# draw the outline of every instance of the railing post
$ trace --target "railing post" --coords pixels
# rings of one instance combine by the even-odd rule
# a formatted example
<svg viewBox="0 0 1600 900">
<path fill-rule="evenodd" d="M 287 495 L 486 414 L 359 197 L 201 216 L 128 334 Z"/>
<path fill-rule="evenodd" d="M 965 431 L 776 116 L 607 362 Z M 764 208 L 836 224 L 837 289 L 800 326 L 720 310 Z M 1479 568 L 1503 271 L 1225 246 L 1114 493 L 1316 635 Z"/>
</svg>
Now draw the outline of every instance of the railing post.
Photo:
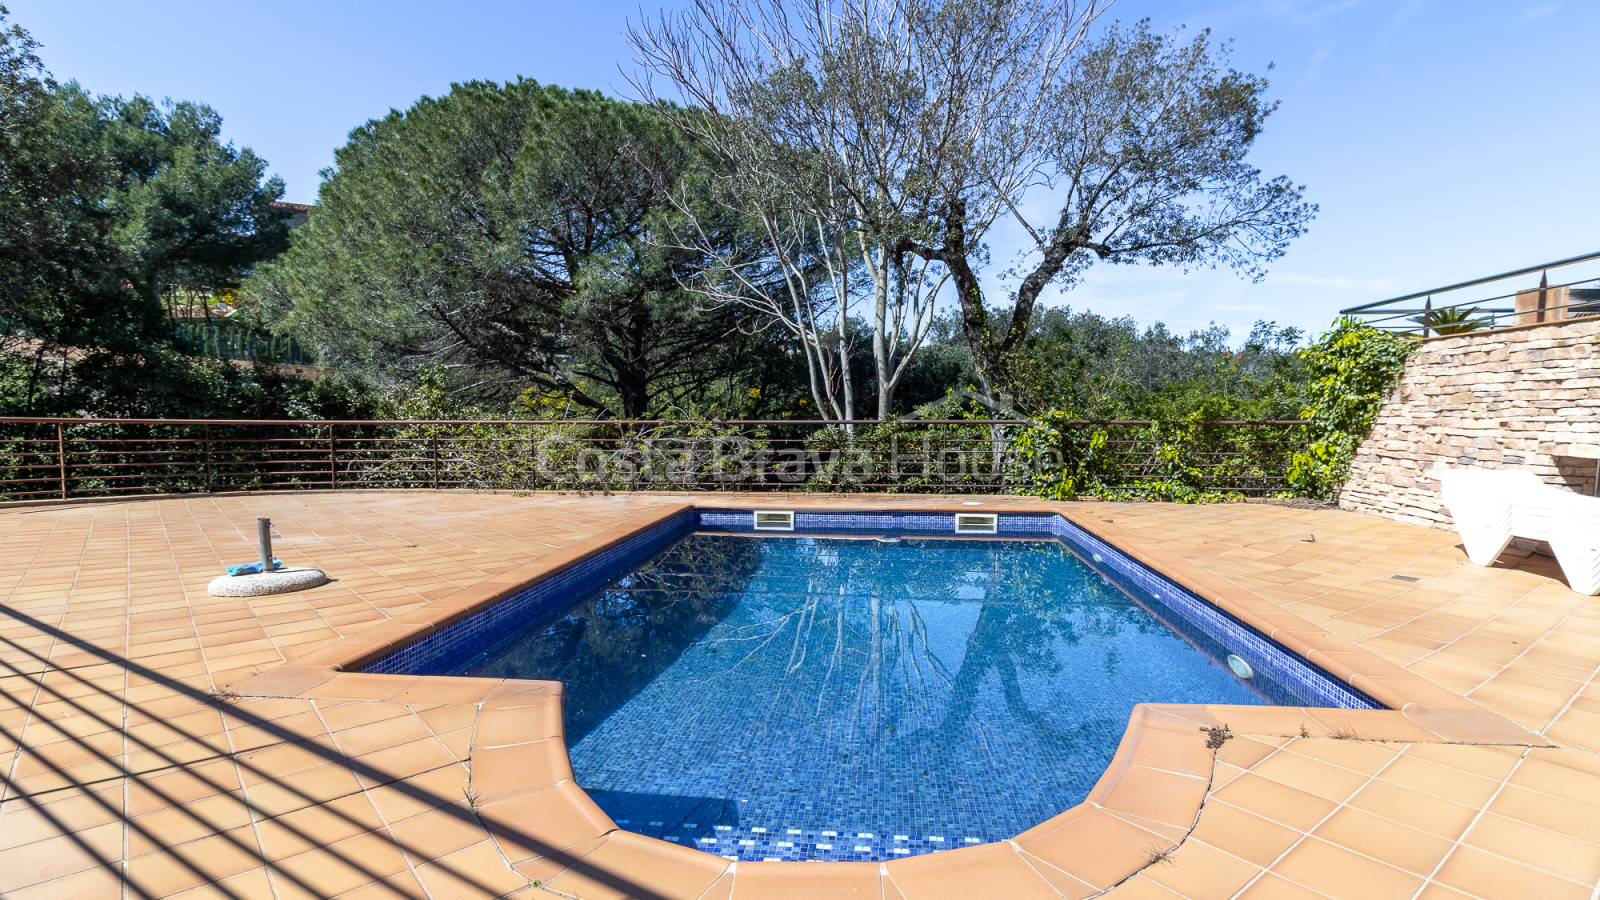
<svg viewBox="0 0 1600 900">
<path fill-rule="evenodd" d="M 335 427 L 330 423 L 328 440 L 329 440 L 330 489 L 336 489 L 337 485 L 336 480 L 336 456 Z"/>
<path fill-rule="evenodd" d="M 210 424 L 203 425 L 202 437 L 205 492 L 209 493 L 213 492 L 211 468 Z"/>
<path fill-rule="evenodd" d="M 432 475 L 433 489 L 438 490 L 440 486 L 440 461 L 437 430 L 435 429 L 431 437 L 432 469 Z"/>
<path fill-rule="evenodd" d="M 67 500 L 68 492 L 67 467 L 64 436 L 64 425 L 57 422 L 58 463 L 60 483 L 60 499 Z"/>
</svg>

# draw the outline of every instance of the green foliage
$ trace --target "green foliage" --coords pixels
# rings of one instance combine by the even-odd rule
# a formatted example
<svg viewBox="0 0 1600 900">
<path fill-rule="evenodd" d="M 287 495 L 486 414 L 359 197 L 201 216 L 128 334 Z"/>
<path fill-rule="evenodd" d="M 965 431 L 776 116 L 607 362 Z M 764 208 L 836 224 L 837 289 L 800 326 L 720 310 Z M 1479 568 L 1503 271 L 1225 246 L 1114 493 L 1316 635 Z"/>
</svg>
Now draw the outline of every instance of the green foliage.
<svg viewBox="0 0 1600 900">
<path fill-rule="evenodd" d="M 923 424 L 913 421 L 888 421 L 877 425 L 831 426 L 815 431 L 804 440 L 804 451 L 812 463 L 812 474 L 804 483 L 806 490 L 831 492 L 934 493 L 949 490 L 951 485 L 982 486 L 1001 475 L 1014 428 L 1009 426 L 995 428 L 978 424 Z"/>
<path fill-rule="evenodd" d="M 1215 326 L 1180 337 L 1159 324 L 1140 330 L 1130 318 L 1109 320 L 1091 313 L 1051 310 L 1042 315 L 1013 370 L 1020 408 L 1046 408 L 1018 437 L 1011 483 L 1018 490 L 1056 499 L 1090 496 L 1106 499 L 1206 502 L 1240 498 L 1243 488 L 1258 494 L 1278 489 L 1287 462 L 1283 428 L 1268 426 L 1224 426 L 1216 422 L 1282 420 L 1299 412 L 1304 367 L 1293 349 L 1300 332 L 1259 321 L 1237 351 L 1229 346 L 1227 329 Z"/>
<path fill-rule="evenodd" d="M 1102 427 L 1086 426 L 1070 413 L 1058 410 L 1049 412 L 1037 418 L 1016 437 L 1014 447 L 1019 467 L 1015 479 L 1027 492 L 1059 501 L 1072 499 L 1082 494 L 1097 495 L 1114 470 L 1107 457 L 1108 431 Z"/>
<path fill-rule="evenodd" d="M 367 460 L 353 464 L 351 481 L 374 487 L 437 483 L 442 487 L 465 486 L 484 489 L 608 491 L 625 490 L 692 490 L 750 481 L 755 461 L 769 449 L 763 428 L 745 429 L 687 411 L 671 422 L 598 421 L 576 418 L 585 411 L 567 395 L 527 391 L 506 410 L 461 401 L 442 366 L 420 371 L 417 386 L 385 399 L 378 411 L 383 419 L 424 420 L 424 424 L 396 426 L 373 432 Z M 490 421 L 507 418 L 518 420 L 508 425 Z M 352 452 L 359 457 L 363 447 L 355 445 Z"/>
<path fill-rule="evenodd" d="M 0 6 L 0 352 L 35 356 L 30 375 L 9 385 L 28 394 L 50 376 L 40 358 L 46 348 L 64 345 L 127 346 L 160 322 L 155 309 L 128 302 L 118 280 L 115 221 L 105 206 L 105 187 L 115 174 L 108 161 L 84 138 L 93 124 L 61 102 L 60 90 L 35 56 L 36 43 L 19 26 L 5 24 L 6 11 Z"/>
<path fill-rule="evenodd" d="M 1481 310 L 1477 307 L 1468 308 L 1454 307 L 1448 307 L 1437 309 L 1432 309 L 1409 319 L 1423 328 L 1425 332 L 1429 330 L 1439 335 L 1449 335 L 1473 332 L 1485 326 L 1484 320 L 1474 318 Z"/>
<path fill-rule="evenodd" d="M 1283 176 L 1266 178 L 1248 157 L 1277 104 L 1267 99 L 1267 79 L 1228 66 L 1229 46 L 1212 44 L 1206 31 L 1187 41 L 1152 33 L 1143 20 L 1128 28 L 1114 23 L 1075 53 L 1056 89 L 1043 98 L 1042 133 L 1030 155 L 1037 179 L 1052 185 L 1061 205 L 1052 226 L 1035 233 L 1038 253 L 1021 270 L 1014 296 L 1015 312 L 1006 323 L 985 307 L 980 284 L 970 266 L 952 265 L 967 336 L 980 374 L 999 391 L 1025 393 L 1030 352 L 1026 345 L 1036 303 L 1048 284 L 1074 285 L 1094 263 L 1172 265 L 1187 268 L 1226 266 L 1255 281 L 1306 230 L 1318 207 L 1304 201 L 1304 189 Z M 945 258 L 961 250 L 949 240 L 964 228 L 965 208 L 952 202 L 944 211 Z"/>
<path fill-rule="evenodd" d="M 633 418 L 698 401 L 748 361 L 747 348 L 757 342 L 736 305 L 700 310 L 681 283 L 693 280 L 706 264 L 702 254 L 674 247 L 668 222 L 697 200 L 698 151 L 654 108 L 524 80 L 507 83 L 469 82 L 354 130 L 322 185 L 319 203 L 285 256 L 253 276 L 244 297 L 275 313 L 278 330 L 297 335 L 325 363 L 409 383 L 438 362 L 448 364 L 454 386 L 480 399 L 506 403 L 528 386 L 569 396 L 593 415 Z M 735 225 L 708 212 L 696 224 L 718 235 Z"/>
<path fill-rule="evenodd" d="M 218 361 L 191 359 L 161 306 L 164 285 L 199 284 L 211 291 L 235 285 L 249 268 L 284 244 L 283 215 L 270 206 L 282 193 L 281 181 L 264 179 L 265 161 L 220 141 L 220 116 L 201 103 L 157 104 L 147 98 L 93 98 L 74 83 L 59 85 L 42 69 L 26 31 L 4 23 L 5 9 L 0 6 L 0 409 L 12 415 L 233 416 L 268 414 L 328 401 L 341 410 L 360 405 L 348 385 L 296 386 Z"/>
<path fill-rule="evenodd" d="M 1237 265 L 1253 275 L 1303 229 L 1313 210 L 1284 179 L 1264 180 L 1245 158 L 1270 109 L 1263 80 L 1227 69 L 1205 37 L 1183 46 L 1138 29 L 1111 32 L 1081 57 L 1081 77 L 1055 95 L 1045 164 L 1111 204 L 1040 235 L 1045 260 L 1025 277 L 1015 311 L 986 307 L 974 280 L 962 311 L 940 321 L 898 382 L 898 412 L 929 410 L 955 386 L 974 385 L 1038 416 L 1029 428 L 909 423 L 785 432 L 729 426 L 725 417 L 815 418 L 803 347 L 740 303 L 696 304 L 684 285 L 716 274 L 718 253 L 741 259 L 750 223 L 712 195 L 729 174 L 670 120 L 697 116 L 529 82 L 463 84 L 356 129 L 323 184 L 320 203 L 283 257 L 285 213 L 271 207 L 283 190 L 257 155 L 222 141 L 220 116 L 204 104 L 95 96 L 49 79 L 28 36 L 0 14 L 0 413 L 155 417 L 541 419 L 540 425 L 412 425 L 399 437 L 412 456 L 382 453 L 378 434 L 353 434 L 352 482 L 405 484 L 419 464 L 442 484 L 529 489 L 679 488 L 737 483 L 776 452 L 795 454 L 796 482 L 818 490 L 937 490 L 1004 476 L 1011 487 L 1050 496 L 1218 500 L 1217 484 L 1261 484 L 1283 459 L 1273 437 L 1207 423 L 1284 417 L 1304 407 L 1315 441 L 1295 462 L 1296 489 L 1327 494 L 1372 414 L 1356 407 L 1375 390 L 1340 365 L 1365 371 L 1406 348 L 1324 343 L 1296 356 L 1297 332 L 1261 322 L 1237 351 L 1222 328 L 1181 335 L 1119 319 L 1030 306 L 1048 281 L 1072 282 L 1090 260 Z M 288 381 L 263 362 L 303 359 L 291 334 L 315 348 L 319 361 L 402 387 L 381 402 L 361 380 Z M 866 321 L 847 318 L 838 326 L 858 395 L 887 394 Z M 181 297 L 216 297 L 248 278 L 243 314 L 221 324 L 172 324 Z M 917 211 L 907 233 L 932 244 L 970 227 L 956 199 Z M 979 248 L 959 243 L 924 249 L 953 268 L 985 262 Z M 937 416 L 982 420 L 991 409 L 952 403 Z M 674 240 L 692 226 L 702 237 L 694 250 Z M 1097 238 L 1094 221 L 1131 223 Z M 1093 424 L 1108 419 L 1149 420 L 1141 426 Z M 1436 330 L 1475 324 L 1437 319 Z M 647 415 L 683 421 L 646 425 Z"/>
<path fill-rule="evenodd" d="M 1012 365 L 1015 406 L 1023 411 L 1071 410 L 1084 419 L 1177 419 L 1208 405 L 1219 419 L 1288 419 L 1298 415 L 1303 367 L 1293 348 L 1303 337 L 1298 329 L 1258 321 L 1240 345 L 1232 345 L 1229 329 L 1216 325 L 1184 335 L 1172 333 L 1161 322 L 1142 329 L 1131 317 L 1111 318 L 1061 307 L 1037 313 L 1028 338 Z"/>
<path fill-rule="evenodd" d="M 1168 501 L 1194 503 L 1243 499 L 1242 487 L 1263 493 L 1282 472 L 1284 461 L 1279 434 L 1258 426 L 1219 425 L 1215 413 L 1203 408 L 1173 419 L 1134 423 L 1086 421 L 1057 410 L 1037 418 L 1017 436 L 1011 482 L 1019 491 L 1058 500 L 1085 496 L 1108 500 Z"/>
<path fill-rule="evenodd" d="M 203 322 L 185 322 L 177 325 L 180 341 L 191 353 L 212 358 L 259 362 L 268 364 L 277 363 L 308 365 L 313 363 L 312 358 L 300 348 L 297 341 L 291 336 L 257 332 L 251 329 L 230 323 L 218 324 L 207 324 Z"/>
<path fill-rule="evenodd" d="M 1307 404 L 1300 415 L 1307 423 L 1306 450 L 1294 453 L 1288 479 L 1295 494 L 1322 499 L 1332 498 L 1348 475 L 1355 449 L 1366 436 L 1387 394 L 1398 382 L 1416 344 L 1392 333 L 1367 325 L 1347 316 L 1300 353 L 1307 367 Z"/>
<path fill-rule="evenodd" d="M 206 104 L 187 101 L 157 103 L 146 96 L 93 98 L 73 82 L 59 88 L 57 99 L 70 117 L 87 125 L 76 137 L 108 164 L 111 177 L 103 187 L 102 204 L 115 223 L 114 235 L 122 255 L 123 273 L 136 290 L 157 301 L 170 297 L 178 286 L 218 291 L 236 288 L 256 263 L 279 254 L 287 245 L 287 211 L 272 206 L 285 190 L 281 178 L 264 176 L 267 163 L 248 148 L 239 149 L 221 140 L 222 117 Z"/>
</svg>

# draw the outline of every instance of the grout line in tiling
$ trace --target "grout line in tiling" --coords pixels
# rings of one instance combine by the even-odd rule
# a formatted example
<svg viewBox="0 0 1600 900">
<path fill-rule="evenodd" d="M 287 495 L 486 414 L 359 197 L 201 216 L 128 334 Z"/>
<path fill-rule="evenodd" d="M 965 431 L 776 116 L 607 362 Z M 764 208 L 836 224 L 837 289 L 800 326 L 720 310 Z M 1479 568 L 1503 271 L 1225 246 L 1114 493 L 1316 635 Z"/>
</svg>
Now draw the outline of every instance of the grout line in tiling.
<svg viewBox="0 0 1600 900">
<path fill-rule="evenodd" d="M 161 505 L 157 504 L 155 516 L 161 525 L 161 530 L 168 549 L 169 556 L 174 562 L 172 573 L 179 594 L 183 599 L 195 645 L 205 666 L 209 681 L 212 665 L 200 625 L 194 618 L 194 604 L 184 583 L 182 567 L 176 561 L 178 547 L 174 546 L 172 529 L 167 526 L 167 519 Z M 183 508 L 186 523 L 200 534 L 209 547 L 209 536 L 194 513 L 194 507 L 185 504 Z M 212 688 L 219 687 L 212 681 Z"/>
<path fill-rule="evenodd" d="M 9 600 L 26 580 L 27 574 L 49 544 L 61 522 L 61 516 L 48 520 L 48 526 L 38 540 L 32 554 L 20 566 L 16 583 L 5 592 L 5 598 Z M 8 535 L 7 542 L 12 539 Z"/>
<path fill-rule="evenodd" d="M 1512 775 L 1520 768 L 1532 748 L 1524 748 L 1517 761 L 1502 779 L 1500 784 L 1491 795 L 1475 812 L 1473 817 L 1457 837 L 1453 840 L 1450 850 L 1445 853 L 1425 877 L 1423 883 L 1413 895 L 1413 899 L 1419 896 L 1434 880 L 1446 862 L 1450 860 L 1464 843 L 1467 836 L 1510 782 Z"/>
<path fill-rule="evenodd" d="M 11 800 L 10 792 L 17 779 L 17 772 L 23 760 L 25 745 L 23 741 L 28 733 L 29 726 L 38 720 L 34 712 L 38 704 L 43 685 L 44 673 L 40 673 L 37 681 L 33 682 L 33 691 L 27 702 L 27 714 L 23 718 L 22 724 L 17 730 L 16 747 L 12 753 L 11 763 L 0 782 L 0 801 Z M 4 805 L 0 803 L 0 819 L 4 816 Z M 45 673 L 52 670 L 46 665 Z"/>
<path fill-rule="evenodd" d="M 354 771 L 350 771 L 357 785 L 357 789 L 330 800 L 318 801 L 315 806 L 325 807 L 333 802 L 359 794 L 363 796 L 380 825 L 382 833 L 406 861 L 408 869 L 426 891 L 425 883 L 418 877 L 410 860 L 411 854 L 390 829 L 392 824 L 371 795 L 372 790 L 411 778 L 420 777 L 457 764 L 453 763 L 420 772 L 411 773 L 403 778 L 396 778 L 389 782 L 367 785 Z M 352 759 L 338 745 L 338 740 L 334 730 L 324 717 L 318 701 L 310 699 L 309 704 L 334 751 L 346 762 Z M 341 819 L 357 824 L 348 814 L 343 812 L 335 814 Z M 339 762 L 329 762 L 330 765 L 339 765 Z M 375 833 L 369 829 L 368 834 Z"/>
<path fill-rule="evenodd" d="M 354 526 L 376 531 L 386 537 L 399 541 L 404 539 L 382 525 L 376 524 L 367 517 L 348 513 L 348 521 L 341 522 L 326 514 L 317 512 L 302 502 L 305 515 L 316 517 L 342 531 L 352 540 L 370 545 L 374 551 L 383 553 L 390 557 L 399 557 L 392 549 L 379 547 L 360 535 Z M 378 522 L 391 522 L 400 521 L 395 516 L 379 516 Z M 321 534 L 320 530 L 302 525 L 311 533 Z M 431 532 L 422 532 L 431 537 L 437 537 Z"/>
<path fill-rule="evenodd" d="M 1420 662 L 1441 654 L 1459 642 L 1493 624 L 1508 612 L 1522 605 L 1528 594 L 1524 595 L 1515 600 L 1506 603 L 1489 619 L 1475 619 L 1475 624 L 1470 628 L 1439 647 L 1429 651 L 1416 658 L 1413 662 Z M 1428 614 L 1425 613 L 1371 636 L 1377 637 L 1415 623 Z M 1554 631 L 1577 611 L 1578 606 L 1574 606 L 1563 615 L 1558 623 L 1545 631 L 1546 635 Z M 1537 645 L 1537 640 L 1529 644 L 1512 659 L 1513 663 L 1533 647 Z M 1496 676 L 1491 676 L 1479 684 L 1480 687 Z M 1504 672 L 1510 665 L 1509 663 L 1501 667 L 1500 672 Z"/>
<path fill-rule="evenodd" d="M 1224 764 L 1220 757 L 1220 753 L 1213 751 L 1211 759 L 1211 767 L 1206 777 L 1207 785 L 1204 793 L 1193 817 L 1186 827 L 1183 836 L 1166 852 L 1169 854 L 1178 850 L 1184 845 L 1192 840 L 1205 845 L 1205 842 L 1194 837 L 1194 832 L 1197 827 L 1204 812 L 1207 802 L 1212 800 L 1213 792 L 1218 789 L 1217 778 L 1218 767 Z M 1153 860 L 1113 884 L 1091 896 L 1102 896 L 1123 884 L 1139 876 L 1147 869 L 1157 863 Z M 1101 807 L 1102 811 L 1110 813 L 1115 817 L 1138 827 L 1144 827 L 1130 820 L 1124 815 L 1112 810 Z M 1285 745 L 1278 745 L 1256 764 L 1275 754 L 1275 753 Z M 1156 884 L 1166 890 L 1166 885 Z M 1017 847 L 1019 854 L 1022 848 Z M 1065 873 L 1070 876 L 1076 878 L 1069 873 Z M 1156 837 L 1161 837 L 1158 833 Z"/>
<path fill-rule="evenodd" d="M 1579 689 L 1574 692 L 1560 711 L 1550 718 L 1546 725 L 1537 732 L 1542 737 L 1547 736 L 1547 731 L 1552 727 L 1570 710 L 1577 700 L 1584 697 L 1586 692 L 1590 687 L 1595 685 L 1600 677 L 1600 667 L 1597 667 L 1596 672 L 1591 674 L 1588 680 Z"/>
<path fill-rule="evenodd" d="M 78 581 L 84 570 L 84 561 L 89 552 L 92 541 L 97 510 L 91 510 L 88 517 L 88 523 L 81 540 L 77 564 L 74 569 L 71 581 L 66 587 L 61 611 L 54 624 L 58 631 L 66 631 L 62 627 L 72 607 L 72 596 Z M 61 642 L 56 638 L 52 638 L 50 649 L 45 654 L 46 663 L 54 658 L 56 646 Z"/>
<path fill-rule="evenodd" d="M 486 840 L 507 870 L 524 879 L 530 888 L 538 887 L 534 880 L 515 869 L 500 843 L 484 824 L 476 809 L 476 803 L 472 800 L 474 787 L 475 773 L 471 759 L 471 750 L 475 746 L 477 729 L 481 718 L 482 706 L 481 702 L 472 704 L 475 711 L 468 746 L 468 759 L 463 761 L 467 769 L 468 778 L 465 790 L 469 801 L 469 812 L 482 830 Z M 544 881 L 554 880 L 554 875 Z M 428 890 L 424 883 L 424 891 Z M 424 720 L 424 726 L 428 727 Z"/>
<path fill-rule="evenodd" d="M 1392 757 L 1374 772 L 1360 785 L 1351 790 L 1343 801 L 1335 801 L 1335 806 L 1317 822 L 1308 829 L 1304 830 L 1296 840 L 1270 863 L 1262 868 L 1255 876 L 1240 889 L 1239 893 L 1243 893 L 1262 878 L 1261 877 L 1280 863 L 1291 853 L 1308 839 L 1316 829 L 1320 827 L 1341 810 L 1347 807 L 1350 800 L 1378 779 L 1381 774 L 1403 756 L 1403 750 L 1395 752 Z M 1377 860 L 1352 848 L 1336 845 L 1346 851 L 1375 861 L 1381 864 L 1403 872 L 1407 871 L 1384 860 Z M 1252 766 L 1250 770 L 1254 770 L 1255 766 L 1276 754 L 1279 750 L 1275 750 Z M 1298 738 L 1293 738 L 1279 749 L 1288 749 Z M 1309 887 L 1291 879 L 1287 879 L 1298 886 Z M 1300 830 L 1290 826 L 1285 825 L 1293 830 Z"/>
<path fill-rule="evenodd" d="M 1054 882 L 1039 870 L 1037 863 L 1045 866 L 1092 889 L 1094 886 L 1073 874 L 1038 857 L 1033 857 L 1012 838 L 997 843 L 1005 843 L 1035 875 L 1053 889 Z M 884 863 L 880 862 L 880 887 L 883 879 L 889 877 Z M 1098 897 L 1117 886 L 1113 885 L 1107 888 L 1096 891 L 1086 897 Z M 1120 884 L 1136 876 L 1141 870 L 1138 870 L 1116 883 Z"/>
<path fill-rule="evenodd" d="M 1535 639 L 1527 643 L 1522 650 L 1495 673 L 1466 695 L 1470 699 L 1472 693 L 1487 685 L 1501 675 L 1510 671 L 1530 652 L 1535 648 L 1548 636 L 1560 630 L 1563 625 L 1577 614 L 1581 607 L 1581 603 L 1573 606 L 1556 622 Z M 1596 674 L 1600 672 L 1600 664 L 1596 665 L 1582 687 L 1569 696 L 1566 703 L 1559 712 L 1548 720 L 1544 726 L 1539 729 L 1537 733 L 1543 736 L 1562 714 L 1566 712 L 1581 695 L 1583 690 L 1595 680 Z"/>
<path fill-rule="evenodd" d="M 126 807 L 119 807 L 119 817 L 124 824 L 124 828 L 131 828 L 134 824 L 133 819 L 125 815 Z M 126 763 L 114 763 L 122 773 L 122 777 L 124 781 L 133 776 L 127 770 Z M 52 693 L 59 699 L 63 700 L 76 705 L 76 699 L 64 697 L 61 693 L 59 689 L 52 689 Z M 86 715 L 94 719 L 103 721 L 104 717 L 104 713 L 97 711 L 86 711 Z M 99 791 L 90 790 L 81 792 L 78 796 L 88 796 L 92 797 L 99 793 Z M 81 789 L 87 787 L 97 782 L 79 783 L 74 782 L 73 785 Z M 69 740 L 80 744 L 85 739 L 82 737 L 69 737 Z M 189 868 L 194 868 L 188 862 L 179 856 L 179 861 Z M 98 804 L 104 805 L 104 800 L 96 800 Z M 204 782 L 206 779 L 200 776 L 195 776 Z M 99 780 L 110 780 L 110 778 L 120 776 L 111 776 L 106 779 Z M 174 808 L 182 808 L 181 803 Z M 124 733 L 124 740 L 126 740 L 126 733 Z M 67 767 L 68 772 L 71 767 Z"/>
<path fill-rule="evenodd" d="M 412 856 L 420 857 L 424 855 L 409 848 L 394 834 L 392 828 L 395 823 L 391 822 L 380 806 L 372 797 L 372 791 L 385 788 L 394 784 L 403 783 L 409 780 L 418 778 L 436 772 L 459 766 L 467 768 L 470 786 L 471 771 L 470 764 L 463 761 L 456 761 L 441 766 L 437 766 L 420 772 L 410 773 L 402 777 L 397 777 L 382 783 L 369 785 L 362 783 L 361 779 L 357 776 L 358 791 L 343 796 L 352 796 L 356 793 L 362 793 L 366 798 L 368 803 L 381 825 L 383 832 L 390 842 L 407 862 L 408 868 L 417 879 L 418 884 L 422 886 L 424 891 L 432 895 L 427 889 L 426 884 L 416 872 L 416 867 L 409 861 Z M 318 701 L 312 699 L 311 704 L 328 737 L 335 750 L 346 760 L 353 759 L 339 749 L 337 734 L 326 721 Z M 488 832 L 487 828 L 484 828 L 485 837 L 495 848 L 496 852 L 506 864 L 508 870 L 513 871 L 510 866 L 509 860 L 506 860 L 497 843 Z M 419 722 L 433 735 L 432 729 L 428 727 L 426 722 L 417 717 Z M 415 712 L 410 711 L 410 704 L 404 704 L 407 709 L 407 715 L 416 716 Z M 479 827 L 483 827 L 475 812 L 469 810 L 470 814 L 478 821 Z M 437 865 L 438 860 L 423 860 L 424 864 L 430 861 Z M 450 802 L 449 807 L 454 807 L 456 804 Z M 521 877 L 527 878 L 519 873 L 514 873 Z M 447 867 L 440 866 L 448 871 Z"/>
<path fill-rule="evenodd" d="M 366 796 L 369 804 L 378 818 L 383 832 L 399 853 L 406 866 L 408 871 L 427 896 L 432 897 L 432 893 L 418 870 L 420 865 L 430 861 L 422 858 L 423 854 L 407 848 L 393 829 L 395 823 L 390 822 L 370 793 L 371 789 L 363 787 L 361 792 Z M 477 821 L 478 826 L 483 829 L 484 839 L 496 847 L 498 853 L 498 847 L 492 837 L 482 825 L 481 821 Z M 445 766 L 432 769 L 411 775 L 406 778 L 418 777 L 449 767 Z M 504 855 L 500 854 L 508 869 L 510 868 L 509 861 L 504 859 Z M 386 786 L 379 784 L 378 789 Z"/>
<path fill-rule="evenodd" d="M 1474 850 L 1480 854 L 1486 855 L 1486 857 L 1493 857 L 1508 863 L 1512 863 L 1512 865 L 1525 866 L 1535 871 L 1540 871 L 1548 876 L 1576 887 L 1586 887 L 1582 882 L 1574 881 L 1570 878 L 1566 878 L 1565 874 L 1558 874 L 1539 866 L 1516 857 L 1510 857 L 1489 847 L 1478 846 L 1478 844 L 1467 844 L 1466 839 L 1467 830 L 1463 832 L 1461 841 L 1456 841 L 1451 849 L 1451 854 L 1454 854 L 1454 850 L 1459 849 L 1459 847 L 1467 847 L 1467 849 Z M 1531 828 L 1537 828 L 1542 831 L 1549 831 L 1550 834 L 1563 834 L 1558 831 L 1551 830 L 1541 825 L 1535 825 L 1529 822 L 1523 822 L 1523 825 L 1527 825 Z M 1451 884 L 1450 890 L 1465 890 Z M 1478 810 L 1478 814 L 1482 815 L 1489 811 L 1486 808 L 1482 810 Z M 1572 834 L 1564 834 L 1570 838 Z M 1477 818 L 1474 818 L 1474 823 L 1477 823 Z M 1424 888 L 1428 885 L 1424 882 Z M 1448 862 L 1448 856 L 1445 861 Z M 1468 827 L 1470 832 L 1470 824 Z"/>
</svg>

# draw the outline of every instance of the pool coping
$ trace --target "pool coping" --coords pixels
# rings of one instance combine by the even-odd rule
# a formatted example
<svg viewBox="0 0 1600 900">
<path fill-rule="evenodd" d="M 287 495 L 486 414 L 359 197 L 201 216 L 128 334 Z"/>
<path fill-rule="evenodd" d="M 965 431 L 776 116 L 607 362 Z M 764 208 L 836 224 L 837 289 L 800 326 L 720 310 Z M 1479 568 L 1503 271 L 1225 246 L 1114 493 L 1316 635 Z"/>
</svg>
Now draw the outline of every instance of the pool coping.
<svg viewBox="0 0 1600 900">
<path fill-rule="evenodd" d="M 916 504 L 917 512 L 991 512 L 1060 515 L 1383 704 L 1388 710 L 1139 704 L 1113 758 L 1086 801 L 1008 840 L 877 863 L 826 862 L 826 879 L 877 892 L 892 881 L 905 896 L 1091 896 L 1119 884 L 1183 841 L 1198 819 L 1219 754 L 1230 736 L 1314 737 L 1407 742 L 1551 746 L 1547 740 L 1472 702 L 1121 528 L 1088 510 L 1052 505 L 967 503 Z M 727 898 L 734 883 L 796 878 L 819 890 L 817 866 L 805 863 L 741 862 L 622 830 L 574 783 L 561 723 L 562 688 L 559 682 L 360 673 L 352 670 L 494 604 L 611 546 L 691 510 L 767 508 L 753 497 L 703 498 L 653 511 L 316 650 L 232 686 L 239 696 L 479 705 L 470 754 L 472 805 L 513 870 L 556 891 L 582 896 L 607 890 L 602 872 L 647 872 L 673 896 Z M 861 503 L 843 499 L 805 502 L 806 510 L 861 510 Z"/>
</svg>

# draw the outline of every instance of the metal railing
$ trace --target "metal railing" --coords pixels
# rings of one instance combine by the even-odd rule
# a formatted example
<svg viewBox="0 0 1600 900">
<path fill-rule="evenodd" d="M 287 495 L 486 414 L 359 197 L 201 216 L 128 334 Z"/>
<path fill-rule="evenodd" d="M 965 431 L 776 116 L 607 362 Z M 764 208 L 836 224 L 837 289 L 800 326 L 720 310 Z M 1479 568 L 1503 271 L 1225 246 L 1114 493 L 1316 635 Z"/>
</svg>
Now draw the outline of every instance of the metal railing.
<svg viewBox="0 0 1600 900">
<path fill-rule="evenodd" d="M 1018 459 L 1012 441 L 1026 420 L 777 421 L 361 420 L 325 421 L 62 419 L 0 417 L 0 500 L 58 499 L 163 493 L 314 489 L 699 490 L 954 493 L 1013 492 L 1031 483 L 1032 467 L 1053 465 L 1051 459 Z M 1206 422 L 1187 457 L 1210 489 L 1256 495 L 1283 490 L 1290 454 L 1303 445 L 1304 423 L 1298 421 Z M 1101 466 L 1114 472 L 1116 484 L 1133 487 L 1167 477 L 1160 423 L 1144 421 L 1081 421 L 1068 427 L 1105 431 Z"/>
<path fill-rule="evenodd" d="M 1521 325 L 1539 324 L 1600 315 L 1600 251 L 1421 291 L 1341 310 L 1340 315 L 1355 316 L 1378 328 L 1430 337 Z M 1537 274 L 1540 281 L 1507 291 L 1507 282 Z M 1549 283 L 1549 270 L 1578 267 L 1562 275 L 1556 284 Z"/>
</svg>

